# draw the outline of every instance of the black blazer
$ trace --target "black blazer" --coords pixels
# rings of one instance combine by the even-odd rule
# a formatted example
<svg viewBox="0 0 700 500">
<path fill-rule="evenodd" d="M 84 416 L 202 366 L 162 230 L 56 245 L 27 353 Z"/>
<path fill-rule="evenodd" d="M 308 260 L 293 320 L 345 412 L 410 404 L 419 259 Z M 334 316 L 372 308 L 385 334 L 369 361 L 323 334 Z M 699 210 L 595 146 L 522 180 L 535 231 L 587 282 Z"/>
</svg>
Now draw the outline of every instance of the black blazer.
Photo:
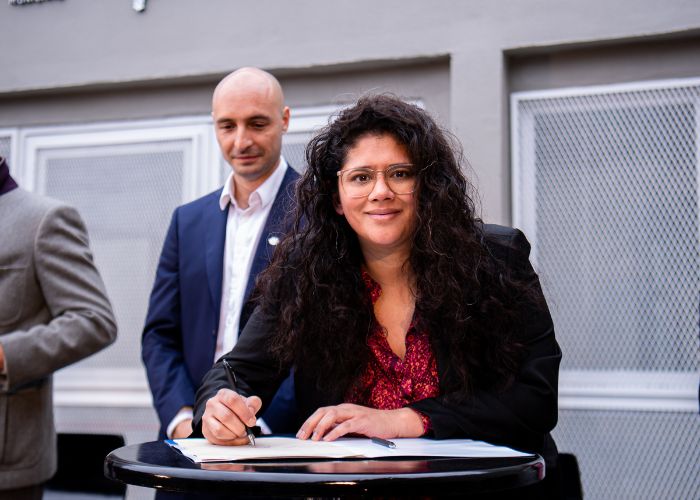
<svg viewBox="0 0 700 500">
<path fill-rule="evenodd" d="M 556 462 L 557 449 L 549 433 L 557 423 L 558 374 L 561 352 L 555 338 L 552 320 L 547 309 L 524 311 L 519 338 L 528 350 L 513 383 L 504 391 L 496 392 L 475 388 L 468 399 L 456 403 L 447 394 L 415 402 L 408 405 L 430 417 L 433 436 L 437 438 L 467 438 L 485 441 L 541 454 L 550 467 Z M 275 316 L 257 309 L 251 317 L 233 351 L 224 356 L 232 363 L 239 379 L 238 390 L 245 395 L 258 395 L 266 405 L 288 372 L 260 346 L 264 346 L 275 332 Z M 539 281 L 529 261 L 530 246 L 523 233 L 518 230 L 495 225 L 483 225 L 483 231 L 485 244 L 494 258 L 499 260 L 521 278 L 532 281 L 540 292 Z M 295 384 L 300 424 L 319 407 L 339 404 L 343 401 L 317 390 L 314 381 L 317 375 L 313 366 L 296 366 L 295 371 Z M 220 361 L 206 375 L 197 393 L 194 420 L 195 433 L 201 435 L 201 419 L 207 402 L 220 388 L 227 387 L 227 379 Z M 438 343 L 434 343 L 439 377 L 442 382 L 448 369 L 448 352 Z"/>
</svg>

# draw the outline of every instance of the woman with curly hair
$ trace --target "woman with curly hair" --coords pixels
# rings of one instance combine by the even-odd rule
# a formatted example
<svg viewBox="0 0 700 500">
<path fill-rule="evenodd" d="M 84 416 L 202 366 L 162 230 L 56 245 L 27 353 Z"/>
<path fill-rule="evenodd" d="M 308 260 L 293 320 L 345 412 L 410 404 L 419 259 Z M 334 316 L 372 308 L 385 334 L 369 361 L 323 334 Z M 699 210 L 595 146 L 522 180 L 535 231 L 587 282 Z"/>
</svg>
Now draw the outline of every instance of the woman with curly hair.
<svg viewBox="0 0 700 500">
<path fill-rule="evenodd" d="M 424 110 L 390 95 L 364 96 L 353 106 L 340 112 L 306 147 L 307 169 L 298 183 L 295 231 L 280 243 L 273 262 L 259 282 L 258 307 L 241 334 L 235 348 L 214 365 L 197 393 L 194 429 L 215 444 L 246 444 L 245 424 L 250 426 L 293 366 L 301 426 L 297 438 L 329 441 L 348 434 L 393 438 L 398 437 L 473 438 L 542 454 L 549 464 L 556 458 L 556 448 L 549 432 L 557 422 L 557 383 L 560 352 L 538 280 L 529 262 L 529 244 L 521 231 L 482 223 L 475 215 L 471 186 L 461 171 L 459 149 Z M 230 362 L 238 377 L 238 392 L 230 391 L 222 361 Z"/>
</svg>

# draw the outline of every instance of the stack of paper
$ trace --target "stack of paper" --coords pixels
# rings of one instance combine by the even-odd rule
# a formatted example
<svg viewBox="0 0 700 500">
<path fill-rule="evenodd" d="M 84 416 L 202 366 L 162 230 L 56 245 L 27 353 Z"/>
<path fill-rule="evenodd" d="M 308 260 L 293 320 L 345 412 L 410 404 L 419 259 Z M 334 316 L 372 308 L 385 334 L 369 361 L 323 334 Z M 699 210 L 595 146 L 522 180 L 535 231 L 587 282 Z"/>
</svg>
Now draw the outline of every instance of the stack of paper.
<svg viewBox="0 0 700 500">
<path fill-rule="evenodd" d="M 315 458 L 321 459 L 336 458 L 422 457 L 468 457 L 472 458 L 495 457 L 518 457 L 532 455 L 504 447 L 467 439 L 434 440 L 422 438 L 408 439 L 391 439 L 396 446 L 392 449 L 376 444 L 366 438 L 343 438 L 332 442 L 314 441 L 280 437 L 260 437 L 256 439 L 256 446 L 245 445 L 239 446 L 221 446 L 211 444 L 204 439 L 182 439 L 165 441 L 196 463 L 211 462 L 221 462 L 260 459 Z"/>
</svg>

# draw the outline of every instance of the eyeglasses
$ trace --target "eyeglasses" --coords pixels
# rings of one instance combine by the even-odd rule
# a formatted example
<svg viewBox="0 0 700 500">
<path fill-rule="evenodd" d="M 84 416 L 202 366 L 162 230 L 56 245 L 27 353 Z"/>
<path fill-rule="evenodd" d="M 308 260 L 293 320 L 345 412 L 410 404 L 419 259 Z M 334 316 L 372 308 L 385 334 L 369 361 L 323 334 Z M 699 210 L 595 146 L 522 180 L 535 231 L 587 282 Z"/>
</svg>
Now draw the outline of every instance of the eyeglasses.
<svg viewBox="0 0 700 500">
<path fill-rule="evenodd" d="M 413 164 L 395 164 L 390 166 L 385 170 L 374 170 L 366 167 L 362 167 L 338 171 L 337 175 L 340 179 L 343 190 L 350 198 L 360 198 L 368 196 L 373 190 L 376 184 L 377 178 L 380 174 L 384 176 L 384 180 L 391 191 L 398 195 L 403 194 L 410 194 L 414 192 L 416 183 L 415 168 Z"/>
</svg>

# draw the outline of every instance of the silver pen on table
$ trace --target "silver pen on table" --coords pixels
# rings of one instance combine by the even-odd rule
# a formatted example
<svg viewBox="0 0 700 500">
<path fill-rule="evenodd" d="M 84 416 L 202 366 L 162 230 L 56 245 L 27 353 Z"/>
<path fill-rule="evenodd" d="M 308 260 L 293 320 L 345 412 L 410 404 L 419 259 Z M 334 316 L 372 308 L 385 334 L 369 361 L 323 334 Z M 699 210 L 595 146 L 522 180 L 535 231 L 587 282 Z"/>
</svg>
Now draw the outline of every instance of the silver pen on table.
<svg viewBox="0 0 700 500">
<path fill-rule="evenodd" d="M 237 392 L 236 381 L 236 377 L 233 369 L 226 359 L 224 359 L 223 362 L 230 386 L 233 391 Z M 247 436 L 252 446 L 255 446 L 255 439 L 253 431 L 245 423 L 244 425 Z"/>
<path fill-rule="evenodd" d="M 379 445 L 392 449 L 396 448 L 396 444 L 394 442 L 377 437 L 371 437 L 371 442 L 372 442 Z"/>
</svg>

